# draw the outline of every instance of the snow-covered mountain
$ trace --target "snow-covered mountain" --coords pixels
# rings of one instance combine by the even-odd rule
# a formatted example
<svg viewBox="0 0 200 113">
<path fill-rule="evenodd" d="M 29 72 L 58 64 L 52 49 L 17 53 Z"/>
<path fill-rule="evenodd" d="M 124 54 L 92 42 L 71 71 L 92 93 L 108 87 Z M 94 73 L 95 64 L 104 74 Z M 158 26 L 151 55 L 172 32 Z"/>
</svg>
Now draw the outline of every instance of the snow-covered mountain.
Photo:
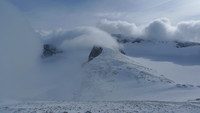
<svg viewBox="0 0 200 113">
<path fill-rule="evenodd" d="M 159 67 L 156 71 L 156 68 L 153 69 L 145 64 L 140 63 L 141 60 L 137 61 L 138 57 L 143 57 L 146 59 L 158 60 L 158 62 L 162 61 L 166 61 L 176 63 L 180 63 L 175 59 L 188 58 L 192 58 L 197 64 L 199 54 L 198 51 L 200 46 L 195 43 L 188 47 L 177 47 L 178 42 L 173 41 L 143 40 L 137 42 L 126 39 L 128 41 L 120 41 L 117 39 L 123 47 L 119 49 L 114 48 L 102 47 L 99 45 L 95 47 L 90 46 L 85 49 L 81 48 L 76 48 L 74 53 L 74 49 L 65 48 L 61 48 L 56 51 L 62 51 L 62 53 L 56 53 L 44 59 L 49 59 L 54 58 L 55 62 L 58 56 L 69 56 L 73 50 L 73 56 L 79 56 L 78 60 L 79 59 L 83 59 L 76 64 L 81 65 L 81 77 L 79 90 L 74 92 L 73 99 L 78 100 L 169 100 L 183 101 L 198 98 L 198 93 L 200 90 L 198 85 L 187 84 L 176 82 L 172 79 L 167 78 L 166 76 L 161 73 L 158 73 Z M 58 41 L 60 37 L 64 40 L 63 36 L 67 36 L 68 32 L 58 36 Z M 62 62 L 69 62 L 64 58 Z M 80 57 L 79 55 L 80 51 L 82 51 Z M 94 56 L 91 56 L 92 51 L 93 53 Z M 180 96 L 183 92 L 184 96 Z M 54 48 L 59 48 L 60 44 L 59 46 Z M 187 62 L 181 62 L 186 64 Z M 56 35 L 49 34 L 52 36 Z M 67 41 L 67 37 L 66 40 L 61 41 Z M 176 73 L 176 70 L 173 71 Z M 54 37 L 54 41 L 56 38 Z M 94 54 L 96 51 L 96 55 Z M 191 63 L 191 61 L 187 61 Z M 45 52 L 45 46 L 44 49 Z M 56 50 L 52 49 L 54 51 Z M 89 58 L 92 57 L 92 59 Z"/>
<path fill-rule="evenodd" d="M 55 100 L 64 99 L 76 101 L 81 101 L 83 102 L 47 101 L 36 101 L 14 102 L 8 103 L 10 104 L 0 106 L 0 112 L 7 113 L 24 113 L 39 112 L 43 113 L 47 112 L 64 113 L 75 113 L 79 112 L 88 113 L 105 112 L 112 113 L 121 112 L 119 113 L 128 112 L 136 113 L 141 112 L 157 112 L 168 113 L 172 112 L 179 113 L 199 113 L 199 96 L 200 88 L 192 85 L 178 84 L 162 75 L 159 74 L 154 70 L 149 67 L 145 66 L 137 61 L 137 58 L 123 54 L 118 50 L 102 47 L 81 48 L 75 49 L 70 48 L 61 50 L 54 47 L 55 48 L 48 48 L 56 53 L 55 54 L 40 58 L 44 64 L 40 68 L 50 71 L 48 76 L 53 76 L 56 74 L 54 87 L 44 91 L 43 96 L 39 95 L 41 99 Z M 74 75 L 70 76 L 67 68 L 59 69 L 65 65 L 65 63 L 73 63 L 67 60 L 73 60 L 74 55 L 80 54 L 81 50 L 83 56 L 78 56 L 79 61 L 78 65 L 81 65 L 80 75 Z M 52 74 L 53 70 L 58 72 Z M 44 52 L 47 49 L 44 45 Z M 141 100 L 139 101 L 129 101 L 131 100 Z M 175 101 L 185 101 L 183 102 L 173 102 Z M 147 100 L 155 100 L 153 101 L 145 101 Z M 78 66 L 71 66 L 74 68 Z M 73 69 L 71 73 L 74 74 Z M 55 52 L 56 51 L 63 51 L 61 52 Z M 73 57 L 69 57 L 71 54 Z M 49 70 L 50 66 L 52 70 Z M 60 73 L 57 71 L 63 71 Z M 77 76 L 74 79 L 73 76 Z M 164 102 L 163 100 L 167 101 L 169 102 Z"/>
<path fill-rule="evenodd" d="M 1 13 L 0 40 L 0 47 L 1 51 L 0 62 L 0 90 L 1 88 L 0 102 L 4 103 L 5 101 L 14 100 L 66 100 L 70 101 L 97 100 L 115 101 L 128 100 L 167 100 L 180 101 L 193 100 L 199 98 L 200 87 L 199 82 L 200 65 L 199 60 L 200 53 L 199 52 L 200 47 L 198 42 L 184 42 L 172 40 L 160 40 L 156 38 L 139 37 L 135 39 L 128 36 L 133 35 L 134 34 L 124 35 L 114 35 L 104 29 L 101 29 L 97 27 L 82 27 L 69 30 L 58 30 L 50 32 L 41 32 L 43 31 L 34 32 L 32 28 L 17 9 L 11 5 L 3 1 L 1 5 Z M 152 23 L 146 31 L 151 31 L 150 28 L 155 24 L 164 24 L 165 20 Z M 181 32 L 176 31 L 177 35 Z M 155 36 L 150 33 L 149 36 Z M 116 30 L 120 31 L 124 30 Z"/>
</svg>

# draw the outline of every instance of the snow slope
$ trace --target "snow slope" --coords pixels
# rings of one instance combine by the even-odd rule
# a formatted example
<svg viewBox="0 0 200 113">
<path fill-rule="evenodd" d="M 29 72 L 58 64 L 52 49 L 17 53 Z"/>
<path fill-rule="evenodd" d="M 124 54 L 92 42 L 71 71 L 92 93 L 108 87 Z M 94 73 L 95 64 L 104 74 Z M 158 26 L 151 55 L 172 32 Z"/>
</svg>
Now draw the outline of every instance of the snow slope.
<svg viewBox="0 0 200 113">
<path fill-rule="evenodd" d="M 163 74 L 168 78 L 169 78 L 176 82 L 181 83 L 192 84 L 199 85 L 200 83 L 199 79 L 200 67 L 200 59 L 199 61 L 200 53 L 200 47 L 199 45 L 179 48 L 176 47 L 176 43 L 172 41 L 144 41 L 140 43 L 125 43 L 124 46 L 124 50 L 128 56 L 134 57 L 135 60 L 146 66 L 156 70 L 158 73 Z"/>
<path fill-rule="evenodd" d="M 104 49 L 102 54 L 84 66 L 87 74 L 86 81 L 82 86 L 83 92 L 83 97 L 80 95 L 79 97 L 84 99 L 93 100 L 162 100 L 185 101 L 190 99 L 194 99 L 199 97 L 198 93 L 199 93 L 200 89 L 196 86 L 192 85 L 182 84 L 176 83 L 162 75 L 158 74 L 156 71 L 144 66 L 140 63 L 136 62 L 134 58 L 124 55 L 119 52 L 113 51 L 108 49 Z"/>
</svg>

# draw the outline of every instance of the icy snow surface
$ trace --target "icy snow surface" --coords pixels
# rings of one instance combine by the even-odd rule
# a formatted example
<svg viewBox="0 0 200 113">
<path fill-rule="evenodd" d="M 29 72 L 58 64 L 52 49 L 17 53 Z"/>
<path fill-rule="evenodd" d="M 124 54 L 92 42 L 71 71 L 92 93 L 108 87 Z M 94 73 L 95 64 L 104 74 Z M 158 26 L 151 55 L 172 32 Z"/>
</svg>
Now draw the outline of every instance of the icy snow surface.
<svg viewBox="0 0 200 113">
<path fill-rule="evenodd" d="M 149 101 L 131 101 L 107 102 L 94 102 L 64 102 L 52 101 L 50 102 L 26 102 L 9 105 L 0 106 L 0 113 L 199 113 L 200 109 L 200 103 L 198 102 L 169 102 Z"/>
</svg>

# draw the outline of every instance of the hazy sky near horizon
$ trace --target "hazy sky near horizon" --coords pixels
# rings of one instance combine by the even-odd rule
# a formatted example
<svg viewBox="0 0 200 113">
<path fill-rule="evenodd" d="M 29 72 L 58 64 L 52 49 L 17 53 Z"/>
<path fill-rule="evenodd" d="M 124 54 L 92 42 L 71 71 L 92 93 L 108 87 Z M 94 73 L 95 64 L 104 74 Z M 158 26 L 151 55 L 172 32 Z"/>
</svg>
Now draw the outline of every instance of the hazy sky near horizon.
<svg viewBox="0 0 200 113">
<path fill-rule="evenodd" d="M 200 0 L 140 0 L 8 0 L 18 8 L 27 18 L 35 29 L 42 30 L 46 30 L 62 28 L 69 29 L 79 26 L 93 26 L 99 21 L 103 19 L 127 21 L 133 23 L 137 25 L 145 24 L 155 19 L 163 17 L 169 18 L 174 25 L 180 21 L 196 20 L 200 20 L 200 10 L 199 8 L 200 4 Z"/>
</svg>

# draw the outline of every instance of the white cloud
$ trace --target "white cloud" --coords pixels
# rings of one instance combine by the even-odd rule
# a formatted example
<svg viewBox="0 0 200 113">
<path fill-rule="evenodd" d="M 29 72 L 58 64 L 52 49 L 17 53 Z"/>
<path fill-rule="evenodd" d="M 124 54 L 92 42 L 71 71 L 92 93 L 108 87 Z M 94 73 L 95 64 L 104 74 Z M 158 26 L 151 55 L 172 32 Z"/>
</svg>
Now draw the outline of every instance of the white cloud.
<svg viewBox="0 0 200 113">
<path fill-rule="evenodd" d="M 144 32 L 145 38 L 152 39 L 170 39 L 173 35 L 175 31 L 175 28 L 172 26 L 171 25 L 170 21 L 166 18 L 163 18 L 155 20 L 149 24 L 144 28 Z"/>
<path fill-rule="evenodd" d="M 199 33 L 200 29 L 200 21 L 186 21 L 178 23 L 176 32 L 175 37 L 179 37 L 180 40 L 184 40 L 193 41 L 200 42 L 200 31 Z"/>
<path fill-rule="evenodd" d="M 170 40 L 178 40 L 187 41 L 200 42 L 200 21 L 189 21 L 179 22 L 177 25 L 173 26 L 168 18 L 161 18 L 153 21 L 146 25 L 137 26 L 133 23 L 129 23 L 124 21 L 110 21 L 106 20 L 100 21 L 97 25 L 97 27 L 111 34 L 120 34 L 134 38 L 145 38 L 149 39 Z"/>
<path fill-rule="evenodd" d="M 112 37 L 107 33 L 97 28 L 91 27 L 81 27 L 70 30 L 66 30 L 62 29 L 55 31 L 53 31 L 46 36 L 45 37 L 45 43 L 51 44 L 56 46 L 57 47 L 63 47 L 68 46 L 75 47 L 73 46 L 86 47 L 91 47 L 95 45 L 96 45 L 112 49 L 118 49 L 119 47 L 119 46 L 115 39 Z"/>
<path fill-rule="evenodd" d="M 138 36 L 140 33 L 140 31 L 138 27 L 133 23 L 129 23 L 125 21 L 110 21 L 105 19 L 97 23 L 97 27 L 111 34 L 121 34 L 125 36 Z"/>
</svg>

